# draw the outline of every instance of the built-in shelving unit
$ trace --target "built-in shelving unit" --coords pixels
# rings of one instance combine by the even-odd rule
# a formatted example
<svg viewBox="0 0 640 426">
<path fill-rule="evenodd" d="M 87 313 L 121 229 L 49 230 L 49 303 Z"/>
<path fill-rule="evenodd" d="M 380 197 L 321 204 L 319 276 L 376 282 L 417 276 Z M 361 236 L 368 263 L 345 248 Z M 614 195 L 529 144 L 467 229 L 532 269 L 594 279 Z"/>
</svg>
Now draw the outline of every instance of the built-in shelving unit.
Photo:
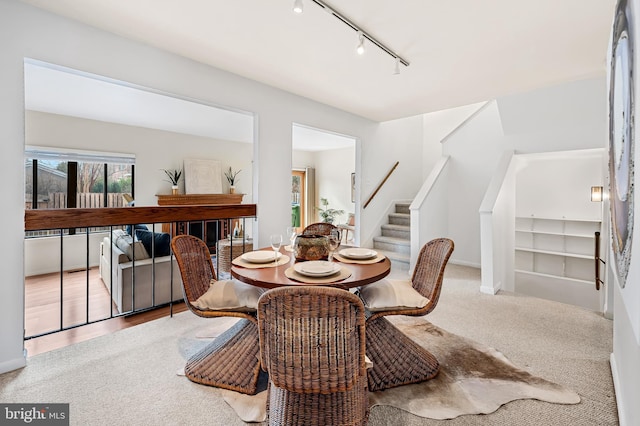
<svg viewBox="0 0 640 426">
<path fill-rule="evenodd" d="M 560 218 L 516 217 L 515 228 L 515 278 L 518 291 L 532 295 L 536 295 L 550 292 L 556 295 L 556 300 L 562 301 L 574 298 L 580 288 L 594 285 L 594 258 L 595 232 L 600 230 L 600 220 L 587 220 Z"/>
</svg>

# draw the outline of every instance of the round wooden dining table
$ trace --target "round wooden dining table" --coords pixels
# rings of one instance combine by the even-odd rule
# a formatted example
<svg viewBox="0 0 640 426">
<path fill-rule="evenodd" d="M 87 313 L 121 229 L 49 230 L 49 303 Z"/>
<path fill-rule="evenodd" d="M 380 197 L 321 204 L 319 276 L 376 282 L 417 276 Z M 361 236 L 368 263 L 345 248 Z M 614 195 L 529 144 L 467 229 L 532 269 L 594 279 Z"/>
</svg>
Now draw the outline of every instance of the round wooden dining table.
<svg viewBox="0 0 640 426">
<path fill-rule="evenodd" d="M 377 317 L 366 323 L 366 353 L 373 363 L 372 367 L 368 369 L 368 384 L 371 392 L 431 379 L 438 373 L 439 363 L 431 353 L 407 336 L 384 317 Z M 242 267 L 232 262 L 231 275 L 242 282 L 267 289 L 285 286 L 319 285 L 337 287 L 347 290 L 354 287 L 360 287 L 381 280 L 390 273 L 391 263 L 387 257 L 376 263 L 340 263 L 343 268 L 348 268 L 351 273 L 349 277 L 332 282 L 312 283 L 298 281 L 288 277 L 285 272 L 296 264 L 295 255 L 280 248 L 280 253 L 285 254 L 289 257 L 288 261 L 283 260 L 276 266 L 254 267 Z M 273 251 L 269 247 L 260 250 Z"/>
<path fill-rule="evenodd" d="M 246 268 L 233 264 L 231 268 L 231 276 L 245 283 L 255 286 L 265 288 L 273 288 L 285 286 L 292 286 L 319 285 L 336 287 L 346 289 L 358 287 L 378 281 L 385 277 L 390 273 L 391 265 L 390 260 L 386 257 L 382 260 L 376 263 L 367 264 L 353 263 L 342 263 L 342 266 L 349 269 L 351 273 L 349 277 L 334 282 L 313 284 L 299 281 L 290 278 L 285 275 L 285 271 L 289 268 L 293 267 L 296 262 L 294 254 L 281 248 L 280 252 L 290 258 L 287 262 L 283 261 L 276 266 L 272 266 L 256 268 Z M 262 249 L 272 251 L 271 247 Z M 333 262 L 338 262 L 335 258 Z"/>
</svg>

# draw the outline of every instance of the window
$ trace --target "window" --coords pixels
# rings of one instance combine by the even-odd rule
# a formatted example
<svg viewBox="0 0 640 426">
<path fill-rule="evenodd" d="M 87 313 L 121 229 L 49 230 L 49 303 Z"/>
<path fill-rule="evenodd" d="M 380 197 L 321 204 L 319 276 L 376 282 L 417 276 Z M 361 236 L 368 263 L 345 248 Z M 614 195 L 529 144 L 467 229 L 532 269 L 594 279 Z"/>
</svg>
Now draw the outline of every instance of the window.
<svg viewBox="0 0 640 426">
<path fill-rule="evenodd" d="M 123 195 L 128 194 L 134 197 L 134 183 L 135 157 L 131 155 L 93 152 L 76 152 L 51 148 L 27 147 L 25 154 L 25 209 L 95 208 L 108 207 L 123 207 L 127 205 Z M 51 235 L 47 232 L 28 232 L 27 237 Z M 69 230 L 71 234 L 76 230 Z"/>
</svg>

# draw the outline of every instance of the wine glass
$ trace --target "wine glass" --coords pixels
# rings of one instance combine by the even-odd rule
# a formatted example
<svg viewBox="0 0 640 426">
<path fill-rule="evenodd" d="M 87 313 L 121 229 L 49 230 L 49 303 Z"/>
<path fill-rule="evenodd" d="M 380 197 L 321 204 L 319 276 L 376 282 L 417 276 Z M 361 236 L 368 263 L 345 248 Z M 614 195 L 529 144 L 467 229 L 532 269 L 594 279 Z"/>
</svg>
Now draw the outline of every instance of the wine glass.
<svg viewBox="0 0 640 426">
<path fill-rule="evenodd" d="M 297 234 L 297 229 L 298 228 L 290 226 L 292 227 L 287 227 L 287 236 L 289 237 L 290 241 L 289 251 L 293 251 L 293 248 Z"/>
<path fill-rule="evenodd" d="M 328 261 L 332 261 L 333 259 L 334 252 L 337 250 L 340 245 L 340 239 L 339 234 L 335 233 L 332 232 L 330 235 L 326 236 L 326 237 L 328 241 L 328 248 L 329 252 L 328 257 Z"/>
<path fill-rule="evenodd" d="M 270 238 L 271 246 L 274 251 L 274 258 L 276 265 L 277 263 L 278 257 L 278 253 L 282 243 L 282 235 L 280 234 L 274 234 L 270 236 Z"/>
</svg>

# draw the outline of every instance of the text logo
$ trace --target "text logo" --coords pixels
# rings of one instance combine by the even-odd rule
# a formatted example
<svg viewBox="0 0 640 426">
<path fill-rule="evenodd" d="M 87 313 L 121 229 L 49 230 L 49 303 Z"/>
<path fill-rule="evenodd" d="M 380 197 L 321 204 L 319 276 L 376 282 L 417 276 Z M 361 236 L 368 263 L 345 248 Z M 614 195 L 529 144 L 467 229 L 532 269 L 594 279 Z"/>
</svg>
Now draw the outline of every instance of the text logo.
<svg viewBox="0 0 640 426">
<path fill-rule="evenodd" d="M 23 425 L 56 426 L 69 426 L 69 403 L 41 404 L 17 404 L 0 404 L 0 425 Z"/>
</svg>

